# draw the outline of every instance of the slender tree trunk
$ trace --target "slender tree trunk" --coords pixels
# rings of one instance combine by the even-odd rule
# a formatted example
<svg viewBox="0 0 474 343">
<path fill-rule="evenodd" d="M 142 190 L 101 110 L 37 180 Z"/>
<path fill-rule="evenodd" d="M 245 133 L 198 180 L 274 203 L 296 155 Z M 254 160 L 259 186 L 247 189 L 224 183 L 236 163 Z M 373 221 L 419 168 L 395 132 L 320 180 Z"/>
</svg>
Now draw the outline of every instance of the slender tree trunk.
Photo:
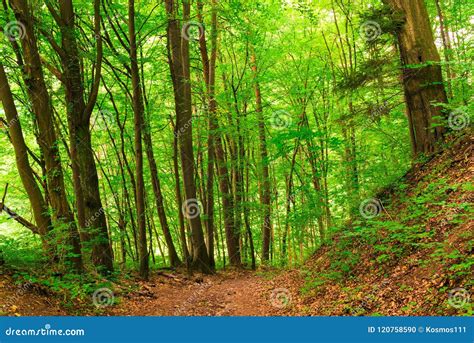
<svg viewBox="0 0 474 343">
<path fill-rule="evenodd" d="M 171 124 L 173 127 L 173 131 L 174 135 L 173 140 L 173 171 L 175 179 L 175 188 L 176 202 L 178 210 L 179 228 L 181 245 L 183 256 L 186 266 L 188 274 L 192 273 L 190 262 L 190 253 L 188 247 L 187 241 L 185 224 L 184 217 L 182 209 L 182 200 L 180 180 L 179 173 L 179 164 L 178 157 L 179 153 L 178 138 L 178 134 L 175 126 L 172 119 L 170 119 Z"/>
<path fill-rule="evenodd" d="M 206 222 L 208 251 L 211 268 L 215 268 L 214 251 L 214 174 L 215 152 L 215 134 L 217 133 L 212 131 L 215 126 L 217 106 L 215 98 L 215 70 L 217 54 L 217 14 L 216 1 L 212 0 L 211 37 L 211 56 L 209 59 L 205 31 L 200 35 L 199 43 L 202 63 L 203 65 L 203 75 L 207 89 L 208 113 L 208 145 L 207 154 L 208 158 L 207 163 L 207 187 L 206 212 L 207 218 Z M 198 0 L 198 19 L 203 22 L 202 10 L 203 6 L 202 2 Z"/>
<path fill-rule="evenodd" d="M 216 117 L 217 105 L 215 98 L 215 68 L 217 53 L 217 15 L 215 5 L 213 3 L 213 10 L 211 30 L 211 38 L 212 46 L 211 57 L 209 60 L 207 49 L 205 32 L 200 36 L 200 45 L 201 57 L 203 65 L 204 77 L 207 89 L 207 93 L 209 106 L 209 139 L 212 141 L 210 146 L 214 151 L 215 158 L 217 166 L 218 181 L 222 199 L 223 212 L 227 246 L 230 263 L 235 266 L 240 266 L 241 264 L 239 241 L 239 235 L 235 228 L 234 213 L 234 204 L 232 190 L 230 182 L 225 153 L 222 143 L 222 138 L 219 132 L 219 125 Z M 211 172 L 213 172 L 213 167 L 208 166 L 208 178 Z M 208 198 L 208 206 L 213 206 Z M 214 161 L 214 155 L 208 162 Z M 208 237 L 213 234 L 208 232 Z M 209 192 L 213 191 L 212 186 Z M 202 6 L 201 2 L 197 5 Z"/>
<path fill-rule="evenodd" d="M 133 98 L 132 96 L 134 115 L 134 139 L 135 157 L 136 179 L 136 205 L 138 225 L 139 247 L 139 272 L 142 279 L 148 279 L 149 271 L 149 257 L 147 247 L 145 195 L 143 171 L 143 157 L 142 140 L 143 118 L 144 109 L 140 81 L 137 57 L 137 51 L 135 27 L 135 11 L 134 0 L 129 0 L 128 5 L 128 28 L 130 48 L 129 51 L 133 92 Z"/>
<path fill-rule="evenodd" d="M 218 175 L 219 187 L 222 199 L 222 204 L 226 241 L 230 264 L 236 266 L 241 266 L 239 240 L 239 234 L 235 231 L 234 212 L 234 204 L 232 192 L 224 149 L 222 145 L 222 140 L 219 135 L 215 140 L 216 160 Z M 212 131 L 217 133 L 218 127 L 215 120 L 213 120 Z"/>
<path fill-rule="evenodd" d="M 17 169 L 23 185 L 28 195 L 36 225 L 37 225 L 43 244 L 46 253 L 51 254 L 49 242 L 47 235 L 50 231 L 52 227 L 51 218 L 49 214 L 48 207 L 44 199 L 42 192 L 35 179 L 33 170 L 30 165 L 28 157 L 28 148 L 26 145 L 17 111 L 12 94 L 3 65 L 0 61 L 0 93 L 0 101 L 2 102 L 7 121 L 7 125 L 10 135 L 15 154 Z"/>
<path fill-rule="evenodd" d="M 181 32 L 177 13 L 176 2 L 173 0 L 166 0 L 166 9 L 168 16 L 168 32 L 169 62 L 173 83 L 177 121 L 176 127 L 177 131 L 181 158 L 181 165 L 183 177 L 185 195 L 186 199 L 183 205 L 183 209 L 187 215 L 191 227 L 193 247 L 193 258 L 192 265 L 196 270 L 207 273 L 212 272 L 209 262 L 209 256 L 205 244 L 200 215 L 200 211 L 198 208 L 196 188 L 194 177 L 194 160 L 192 130 L 192 110 L 189 62 L 189 42 L 181 36 Z M 185 21 L 189 19 L 189 2 L 183 2 L 183 17 Z"/>
<path fill-rule="evenodd" d="M 181 265 L 181 262 L 176 251 L 172 238 L 165 211 L 163 200 L 163 196 L 157 167 L 153 151 L 150 129 L 148 122 L 144 132 L 144 139 L 147 157 L 150 169 L 152 183 L 158 215 L 165 239 L 166 245 L 168 249 L 170 261 L 170 266 L 175 267 Z"/>
<path fill-rule="evenodd" d="M 252 69 L 254 76 L 254 81 L 256 104 L 256 111 L 258 118 L 258 128 L 260 148 L 260 153 L 262 173 L 262 189 L 261 191 L 262 197 L 261 201 L 263 209 L 262 250 L 262 259 L 264 262 L 269 261 L 271 240 L 271 195 L 269 171 L 267 146 L 266 142 L 265 123 L 263 113 L 260 85 L 258 79 L 258 72 L 255 52 L 253 52 L 251 56 Z"/>
<path fill-rule="evenodd" d="M 452 99 L 453 97 L 452 80 L 454 77 L 450 63 L 451 61 L 450 55 L 452 50 L 451 44 L 448 27 L 447 27 L 441 5 L 439 0 L 435 0 L 438 16 L 440 24 L 440 30 L 443 43 L 443 49 L 446 65 L 447 83 L 449 98 Z"/>
</svg>

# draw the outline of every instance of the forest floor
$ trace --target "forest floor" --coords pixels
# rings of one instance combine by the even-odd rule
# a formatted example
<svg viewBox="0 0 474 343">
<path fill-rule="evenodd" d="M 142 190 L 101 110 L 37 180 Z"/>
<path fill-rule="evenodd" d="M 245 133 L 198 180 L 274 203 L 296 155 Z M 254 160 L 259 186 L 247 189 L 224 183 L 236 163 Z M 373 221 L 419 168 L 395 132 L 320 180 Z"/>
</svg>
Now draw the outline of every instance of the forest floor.
<svg viewBox="0 0 474 343">
<path fill-rule="evenodd" d="M 56 297 L 52 296 L 46 289 L 30 283 L 16 284 L 14 279 L 10 270 L 4 270 L 0 266 L 0 315 L 19 316 L 58 316 L 67 315 L 68 313 L 60 304 L 60 300 Z"/>
<path fill-rule="evenodd" d="M 474 135 L 467 135 L 454 142 L 452 148 L 435 155 L 428 161 L 415 167 L 394 186 L 380 192 L 377 196 L 384 203 L 383 212 L 376 221 L 353 223 L 333 235 L 331 241 L 322 247 L 302 265 L 291 269 L 262 268 L 256 271 L 240 270 L 220 271 L 214 275 L 196 275 L 189 277 L 185 274 L 169 271 L 151 271 L 150 281 L 144 282 L 130 275 L 111 284 L 113 295 L 105 295 L 105 304 L 113 306 L 95 307 L 91 295 L 74 298 L 37 282 L 30 283 L 15 277 L 13 271 L 0 266 L 0 315 L 89 315 L 230 316 L 246 316 L 357 315 L 473 315 L 471 296 L 473 292 L 474 240 L 474 187 L 472 183 L 474 172 Z M 97 287 L 88 284 L 91 294 Z"/>
<path fill-rule="evenodd" d="M 112 315 L 117 316 L 266 316 L 279 314 L 283 305 L 290 301 L 286 294 L 278 294 L 274 293 L 275 285 L 263 272 L 241 271 L 223 271 L 213 275 L 203 275 L 191 277 L 178 273 L 153 273 L 148 282 L 129 280 L 115 288 L 115 293 L 119 298 L 115 305 L 92 311 L 88 314 Z M 70 314 L 60 303 L 59 299 L 50 296 L 47 290 L 36 286 L 14 285 L 12 277 L 4 274 L 0 276 L 0 315 L 26 316 L 31 315 L 66 315 Z"/>
<path fill-rule="evenodd" d="M 172 274 L 159 275 L 154 277 L 149 282 L 141 283 L 139 291 L 127 294 L 124 301 L 106 313 L 112 315 L 149 315 L 182 316 L 265 316 L 277 314 L 277 309 L 273 306 L 270 298 L 273 282 L 266 280 L 261 276 L 249 271 L 231 271 L 227 272 L 221 272 L 215 275 L 187 278 L 180 275 Z"/>
</svg>

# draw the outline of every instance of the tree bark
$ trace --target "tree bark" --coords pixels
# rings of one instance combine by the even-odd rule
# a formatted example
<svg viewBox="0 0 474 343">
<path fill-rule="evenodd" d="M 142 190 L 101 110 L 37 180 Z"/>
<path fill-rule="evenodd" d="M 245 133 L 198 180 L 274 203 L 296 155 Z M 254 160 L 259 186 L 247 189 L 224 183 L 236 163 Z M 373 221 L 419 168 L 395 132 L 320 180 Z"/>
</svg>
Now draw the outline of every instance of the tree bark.
<svg viewBox="0 0 474 343">
<path fill-rule="evenodd" d="M 206 206 L 205 210 L 207 218 L 206 222 L 208 255 L 209 255 L 209 262 L 212 268 L 215 268 L 214 249 L 214 174 L 215 152 L 215 139 L 213 130 L 217 107 L 215 99 L 215 68 L 217 53 L 217 10 L 215 0 L 212 1 L 211 46 L 211 59 L 208 54 L 205 31 L 200 36 L 199 43 L 201 56 L 203 67 L 203 75 L 207 90 L 208 129 L 209 130 L 207 142 L 207 154 L 208 158 L 207 163 L 207 182 L 206 186 L 207 190 Z M 203 24 L 202 10 L 203 6 L 202 1 L 197 1 L 198 13 L 198 19 Z"/>
<path fill-rule="evenodd" d="M 442 109 L 437 103 L 448 103 L 440 65 L 440 57 L 435 44 L 427 10 L 423 0 L 386 0 L 393 10 L 404 15 L 405 23 L 397 34 L 402 70 L 403 81 L 412 146 L 414 156 L 421 154 L 429 154 L 435 151 L 435 144 L 443 139 L 446 130 L 440 123 L 438 119 L 444 117 Z"/>
<path fill-rule="evenodd" d="M 129 51 L 133 92 L 134 128 L 135 167 L 136 169 L 136 205 L 138 225 L 139 251 L 139 274 L 144 280 L 148 279 L 149 271 L 149 259 L 147 247 L 146 229 L 144 180 L 143 173 L 143 155 L 142 142 L 143 112 L 144 112 L 137 57 L 137 51 L 135 27 L 135 15 L 134 0 L 129 0 L 128 5 L 128 27 L 130 48 Z"/>
<path fill-rule="evenodd" d="M 59 0 L 60 19 L 58 23 L 61 29 L 62 45 L 63 80 L 66 91 L 66 100 L 68 115 L 71 159 L 78 220 L 80 228 L 85 228 L 84 238 L 91 248 L 91 259 L 100 272 L 107 274 L 113 271 L 113 253 L 108 233 L 105 212 L 101 201 L 97 171 L 92 146 L 90 127 L 90 117 L 96 101 L 100 78 L 102 58 L 102 45 L 100 33 L 100 0 L 94 0 L 95 32 L 95 38 L 97 42 L 97 56 L 96 71 L 90 96 L 86 104 L 83 81 L 84 77 L 79 57 L 79 50 L 76 35 L 75 13 L 71 0 Z M 54 9 L 49 5 L 50 11 L 54 13 Z"/>
<path fill-rule="evenodd" d="M 48 208 L 40 188 L 35 180 L 33 170 L 30 165 L 28 157 L 28 149 L 26 145 L 17 111 L 9 84 L 5 72 L 3 64 L 0 62 L 0 94 L 0 101 L 2 102 L 7 121 L 7 124 L 15 154 L 17 169 L 23 185 L 28 195 L 34 218 L 46 252 L 49 253 L 50 246 L 46 236 L 52 228 L 51 218 L 48 212 Z"/>
<path fill-rule="evenodd" d="M 179 21 L 177 14 L 176 2 L 173 0 L 166 0 L 166 9 L 168 16 L 168 27 L 167 31 L 169 52 L 169 62 L 173 85 L 175 101 L 175 107 L 177 120 L 176 127 L 176 132 L 178 136 L 179 148 L 181 159 L 181 166 L 186 200 L 184 204 L 184 211 L 191 212 L 190 206 L 197 207 L 197 195 L 194 177 L 194 160 L 192 130 L 192 110 L 189 62 L 189 42 L 181 36 Z M 209 256 L 205 244 L 199 209 L 196 213 L 188 217 L 191 228 L 193 247 L 193 256 L 192 265 L 194 269 L 206 273 L 212 272 L 209 261 Z M 185 21 L 189 19 L 189 2 L 183 2 L 183 17 Z"/>
<path fill-rule="evenodd" d="M 256 111 L 258 118 L 258 128 L 260 148 L 260 153 L 262 173 L 262 188 L 261 192 L 262 196 L 261 203 L 263 208 L 262 249 L 262 259 L 264 262 L 268 261 L 270 256 L 271 234 L 271 195 L 267 148 L 266 141 L 265 124 L 262 105 L 260 86 L 258 79 L 258 71 L 255 52 L 252 52 L 251 58 L 252 68 L 251 66 L 254 76 L 254 83 L 256 103 Z"/>
<path fill-rule="evenodd" d="M 234 205 L 232 190 L 230 183 L 229 174 L 225 157 L 225 152 L 222 143 L 222 138 L 219 132 L 219 125 L 216 117 L 217 111 L 217 104 L 215 98 L 215 69 L 217 53 L 217 21 L 216 4 L 213 3 L 211 31 L 211 40 L 212 46 L 210 60 L 207 51 L 205 31 L 202 33 L 200 39 L 200 48 L 205 81 L 207 90 L 209 117 L 209 144 L 208 149 L 212 148 L 214 152 L 207 155 L 212 158 L 208 162 L 208 164 L 214 161 L 214 153 L 217 165 L 218 181 L 222 199 L 223 213 L 227 247 L 230 263 L 234 266 L 240 266 L 241 262 L 239 240 L 239 232 L 236 231 L 234 213 Z M 208 165 L 208 177 L 214 178 L 211 175 L 213 168 Z M 212 199 L 208 199 L 208 206 L 214 207 L 210 202 L 214 200 L 212 195 Z M 208 232 L 208 238 L 212 236 L 212 232 Z M 214 187 L 207 191 L 212 192 Z"/>
<path fill-rule="evenodd" d="M 184 217 L 182 210 L 182 199 L 180 182 L 179 171 L 179 164 L 178 157 L 179 153 L 178 140 L 178 134 L 175 126 L 171 118 L 170 120 L 173 127 L 174 138 L 173 136 L 173 170 L 175 181 L 175 190 L 176 200 L 178 211 L 178 215 L 180 236 L 183 258 L 185 262 L 188 274 L 191 274 L 190 255 L 188 247 Z"/>
<path fill-rule="evenodd" d="M 438 16 L 440 24 L 440 30 L 443 43 L 443 50 L 446 64 L 447 84 L 448 92 L 450 100 L 453 98 L 452 79 L 455 78 L 450 64 L 451 60 L 450 56 L 452 47 L 448 27 L 445 22 L 445 19 L 440 2 L 439 0 L 435 0 Z"/>
<path fill-rule="evenodd" d="M 83 266 L 82 262 L 81 245 L 78 231 L 74 220 L 74 216 L 69 206 L 66 195 L 61 161 L 53 119 L 53 109 L 45 82 L 36 37 L 33 26 L 34 20 L 26 0 L 11 0 L 10 3 L 15 14 L 16 19 L 23 24 L 25 31 L 21 43 L 25 62 L 23 70 L 23 76 L 27 89 L 28 95 L 32 105 L 38 127 L 38 140 L 45 164 L 49 196 L 53 210 L 53 221 L 66 227 L 68 251 L 67 260 L 71 263 L 72 269 L 78 272 L 82 272 Z"/>
<path fill-rule="evenodd" d="M 144 139 L 146 152 L 151 175 L 152 185 L 158 214 L 160 223 L 168 250 L 170 260 L 170 264 L 173 268 L 182 264 L 177 254 L 172 238 L 165 211 L 163 200 L 163 196 L 155 158 L 154 156 L 149 123 L 146 123 L 144 134 Z"/>
</svg>

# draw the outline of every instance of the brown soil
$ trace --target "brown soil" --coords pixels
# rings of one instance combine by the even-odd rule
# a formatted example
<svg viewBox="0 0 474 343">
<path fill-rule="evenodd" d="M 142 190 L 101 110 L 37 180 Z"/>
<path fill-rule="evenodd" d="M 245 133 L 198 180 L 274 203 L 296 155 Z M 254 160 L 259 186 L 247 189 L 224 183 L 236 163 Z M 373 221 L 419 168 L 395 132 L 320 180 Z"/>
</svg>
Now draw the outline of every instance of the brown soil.
<svg viewBox="0 0 474 343">
<path fill-rule="evenodd" d="M 162 316 L 267 316 L 276 314 L 281 304 L 272 299 L 272 283 L 253 272 L 247 271 L 231 271 L 229 272 L 221 272 L 215 275 L 188 278 L 178 274 L 155 275 L 149 282 L 139 284 L 139 289 L 126 295 L 121 303 L 105 312 L 109 315 L 139 315 Z"/>
<path fill-rule="evenodd" d="M 35 285 L 27 283 L 19 285 L 15 284 L 11 275 L 3 273 L 0 266 L 0 315 L 19 316 L 56 316 L 67 315 L 66 311 L 60 307 L 58 299 L 50 295 L 48 291 Z"/>
</svg>

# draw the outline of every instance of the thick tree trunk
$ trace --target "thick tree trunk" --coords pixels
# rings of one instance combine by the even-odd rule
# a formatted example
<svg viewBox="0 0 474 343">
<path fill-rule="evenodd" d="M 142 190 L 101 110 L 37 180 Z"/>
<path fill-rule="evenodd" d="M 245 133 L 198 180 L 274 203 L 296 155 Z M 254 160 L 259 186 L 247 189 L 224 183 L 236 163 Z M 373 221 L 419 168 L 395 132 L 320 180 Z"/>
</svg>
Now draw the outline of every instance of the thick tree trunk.
<svg viewBox="0 0 474 343">
<path fill-rule="evenodd" d="M 136 169 L 136 204 L 138 225 L 139 251 L 139 271 L 140 275 L 144 280 L 148 279 L 149 269 L 149 258 L 147 248 L 145 206 L 145 196 L 143 170 L 142 132 L 143 124 L 143 114 L 144 110 L 140 82 L 137 55 L 137 51 L 135 27 L 135 15 L 134 0 L 129 0 L 128 5 L 128 28 L 130 47 L 129 51 L 133 92 L 134 128 L 135 167 Z"/>
<path fill-rule="evenodd" d="M 405 16 L 405 22 L 397 35 L 403 73 L 403 82 L 407 107 L 407 112 L 412 142 L 412 149 L 415 156 L 424 153 L 429 154 L 435 150 L 435 144 L 443 139 L 445 128 L 441 126 L 438 119 L 444 116 L 442 109 L 437 103 L 447 103 L 447 98 L 443 82 L 439 54 L 435 45 L 427 10 L 423 0 L 386 0 L 395 12 L 399 12 Z M 414 69 L 413 65 L 420 65 Z"/>
<path fill-rule="evenodd" d="M 270 255 L 271 235 L 271 195 L 269 171 L 267 146 L 266 142 L 265 123 L 263 113 L 260 86 L 258 80 L 258 72 L 255 53 L 252 53 L 251 60 L 254 77 L 254 83 L 256 102 L 256 111 L 258 118 L 258 128 L 260 148 L 260 152 L 262 175 L 262 188 L 261 192 L 262 196 L 261 202 L 263 209 L 262 250 L 262 259 L 264 262 L 269 260 Z"/>
<path fill-rule="evenodd" d="M 95 102 L 99 85 L 102 56 L 102 45 L 100 37 L 99 20 L 99 0 L 95 0 L 94 6 L 96 22 L 95 22 L 98 61 L 96 65 L 97 70 L 91 94 L 88 103 L 85 102 L 85 95 L 75 27 L 75 15 L 72 0 L 60 0 L 59 5 L 61 19 L 58 23 L 61 30 L 63 55 L 61 56 L 64 70 L 63 79 L 66 90 L 66 97 L 73 178 L 79 226 L 85 229 L 83 236 L 86 242 L 91 248 L 91 260 L 103 274 L 113 271 L 113 254 L 108 233 L 105 212 L 101 201 L 97 170 L 94 157 L 89 126 L 90 118 Z M 55 10 L 50 7 L 51 12 Z"/>
<path fill-rule="evenodd" d="M 193 251 L 193 259 L 192 264 L 195 269 L 205 273 L 212 272 L 209 262 L 209 256 L 205 244 L 199 209 L 198 208 L 196 187 L 194 179 L 194 160 L 192 130 L 192 113 L 191 92 L 189 62 L 189 42 L 181 37 L 181 33 L 175 0 L 166 0 L 166 9 L 168 16 L 168 31 L 169 61 L 173 82 L 175 101 L 175 106 L 177 119 L 176 130 L 178 137 L 185 196 L 184 210 L 188 215 L 192 233 Z M 185 21 L 189 19 L 189 2 L 183 2 L 183 15 Z"/>
<path fill-rule="evenodd" d="M 81 272 L 83 267 L 82 262 L 81 245 L 78 231 L 74 220 L 74 216 L 69 206 L 66 195 L 62 168 L 53 118 L 53 109 L 45 82 L 36 38 L 33 26 L 33 19 L 26 0 L 11 0 L 10 4 L 14 11 L 16 19 L 23 24 L 25 34 L 21 41 L 22 48 L 25 61 L 24 70 L 24 80 L 27 87 L 28 95 L 32 105 L 39 131 L 38 140 L 45 163 L 49 196 L 49 200 L 54 211 L 52 220 L 66 227 L 68 248 L 67 257 L 75 271 Z"/>
<path fill-rule="evenodd" d="M 2 63 L 0 62 L 0 94 L 0 101 L 2 102 L 7 121 L 7 124 L 15 154 L 17 169 L 23 185 L 27 193 L 33 211 L 33 215 L 46 252 L 51 254 L 49 243 L 46 234 L 51 230 L 52 226 L 51 218 L 48 212 L 48 208 L 40 188 L 37 183 L 34 177 L 33 171 L 29 163 L 28 154 L 28 149 L 26 145 L 17 111 L 4 68 Z"/>
</svg>

